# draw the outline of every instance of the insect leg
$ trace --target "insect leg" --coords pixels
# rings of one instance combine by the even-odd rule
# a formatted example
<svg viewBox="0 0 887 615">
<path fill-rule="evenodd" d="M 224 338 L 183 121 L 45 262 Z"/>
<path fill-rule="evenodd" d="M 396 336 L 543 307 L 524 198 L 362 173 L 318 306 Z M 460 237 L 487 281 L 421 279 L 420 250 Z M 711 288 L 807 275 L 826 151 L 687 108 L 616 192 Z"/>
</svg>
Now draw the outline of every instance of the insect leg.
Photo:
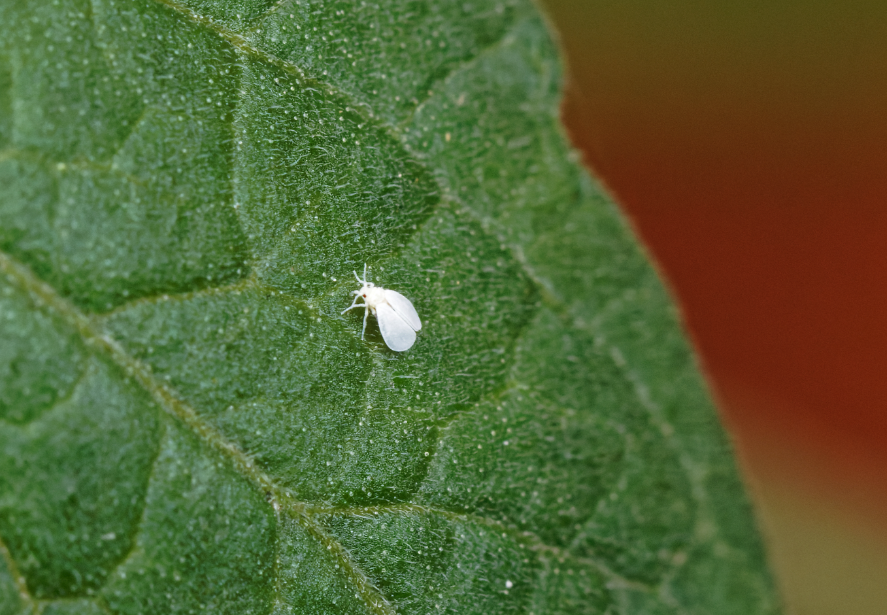
<svg viewBox="0 0 887 615">
<path fill-rule="evenodd" d="M 365 309 L 365 313 L 363 321 L 362 338 L 363 340 L 364 338 L 367 321 L 368 316 L 370 311 L 368 307 Z"/>
<path fill-rule="evenodd" d="M 341 314 L 343 314 L 352 309 L 356 307 L 360 307 L 364 304 L 358 304 L 357 301 L 360 297 L 356 296 L 351 306 L 350 306 L 341 312 Z"/>
</svg>

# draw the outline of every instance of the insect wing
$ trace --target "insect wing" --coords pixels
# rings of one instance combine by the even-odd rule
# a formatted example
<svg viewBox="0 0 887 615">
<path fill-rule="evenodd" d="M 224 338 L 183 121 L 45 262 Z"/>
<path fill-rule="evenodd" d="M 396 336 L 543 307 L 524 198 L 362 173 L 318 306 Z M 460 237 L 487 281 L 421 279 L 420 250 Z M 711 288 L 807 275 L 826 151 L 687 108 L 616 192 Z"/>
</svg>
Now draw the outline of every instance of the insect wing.
<svg viewBox="0 0 887 615">
<path fill-rule="evenodd" d="M 376 315 L 383 338 L 390 349 L 400 352 L 407 350 L 413 345 L 416 339 L 416 332 L 390 305 L 382 303 L 376 306 Z"/>
<path fill-rule="evenodd" d="M 419 331 L 422 326 L 421 321 L 416 310 L 410 300 L 405 297 L 401 294 L 395 291 L 389 289 L 385 289 L 385 297 L 387 301 L 398 315 L 415 331 Z"/>
</svg>

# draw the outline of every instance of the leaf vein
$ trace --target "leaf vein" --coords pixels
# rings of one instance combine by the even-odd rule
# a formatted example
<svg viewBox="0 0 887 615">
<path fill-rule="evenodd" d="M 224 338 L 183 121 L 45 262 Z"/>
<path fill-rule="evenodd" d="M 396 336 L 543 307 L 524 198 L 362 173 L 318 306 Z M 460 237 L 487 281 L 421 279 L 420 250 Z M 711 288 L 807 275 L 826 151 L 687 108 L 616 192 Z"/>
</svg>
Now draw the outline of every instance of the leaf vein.
<svg viewBox="0 0 887 615">
<path fill-rule="evenodd" d="M 474 55 L 451 66 L 447 73 L 439 77 L 436 82 L 441 84 L 441 89 L 446 89 L 445 85 L 453 79 L 458 73 L 471 68 L 486 57 L 499 50 L 513 39 L 513 31 L 517 29 L 532 18 L 528 17 L 516 20 L 505 32 L 502 37 L 482 48 Z M 431 100 L 437 95 L 438 89 L 425 89 L 427 93 L 397 125 L 398 130 L 410 124 L 418 112 Z"/>
<path fill-rule="evenodd" d="M 111 310 L 100 314 L 96 318 L 103 321 L 137 308 L 141 306 L 154 304 L 162 302 L 181 303 L 194 299 L 249 290 L 256 290 L 260 291 L 272 289 L 258 281 L 254 275 L 242 279 L 232 284 L 222 286 L 206 287 L 197 290 L 180 293 L 163 293 L 143 296 L 117 306 Z M 273 289 L 275 293 L 278 289 Z"/>
<path fill-rule="evenodd" d="M 73 398 L 79 387 L 85 379 L 89 371 L 84 358 L 78 366 L 80 372 L 72 384 L 69 391 L 63 396 L 57 399 L 47 408 L 42 411 L 32 420 L 22 424 L 15 424 L 5 418 L 0 418 L 0 424 L 15 426 L 20 428 L 40 420 L 53 412 L 59 407 Z"/>
<path fill-rule="evenodd" d="M 645 584 L 628 579 L 614 572 L 602 563 L 592 558 L 578 556 L 561 548 L 547 544 L 534 532 L 519 529 L 512 525 L 485 516 L 448 510 L 419 504 L 405 503 L 397 504 L 360 507 L 333 507 L 313 505 L 307 506 L 310 514 L 322 515 L 361 516 L 380 514 L 423 515 L 435 515 L 451 521 L 481 525 L 497 532 L 509 535 L 516 539 L 528 542 L 531 550 L 537 552 L 546 552 L 561 560 L 569 560 L 595 569 L 607 577 L 608 581 L 615 585 L 650 592 L 653 588 Z"/>
<path fill-rule="evenodd" d="M 144 524 L 147 510 L 147 496 L 150 485 L 156 474 L 158 463 L 165 441 L 169 436 L 167 429 L 163 426 L 163 432 L 158 440 L 144 484 L 142 492 L 141 511 L 129 537 L 130 543 L 129 549 L 123 554 L 122 554 L 114 568 L 110 570 L 105 580 L 106 584 L 113 576 L 115 571 L 124 566 L 138 551 L 138 536 Z"/>
<path fill-rule="evenodd" d="M 24 577 L 20 572 L 9 550 L 3 541 L 2 537 L 0 537 L 0 554 L 9 572 L 12 577 L 20 598 L 24 602 L 28 605 L 31 612 L 36 614 L 37 610 L 37 604 L 31 596 L 28 590 Z"/>
</svg>

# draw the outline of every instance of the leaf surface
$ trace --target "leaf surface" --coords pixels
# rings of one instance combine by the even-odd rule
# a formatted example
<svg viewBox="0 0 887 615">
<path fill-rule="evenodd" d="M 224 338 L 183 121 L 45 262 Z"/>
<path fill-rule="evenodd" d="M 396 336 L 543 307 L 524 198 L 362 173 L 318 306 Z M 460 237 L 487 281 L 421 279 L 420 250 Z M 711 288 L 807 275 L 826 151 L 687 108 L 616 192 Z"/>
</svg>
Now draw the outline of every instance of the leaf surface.
<svg viewBox="0 0 887 615">
<path fill-rule="evenodd" d="M 779 611 L 757 534 L 729 449 L 663 288 L 609 198 L 575 161 L 557 120 L 562 66 L 536 8 L 523 0 L 427 3 L 397 0 L 388 3 L 239 0 L 0 0 L 0 614 L 41 613 L 423 614 L 774 613 Z M 403 354 L 386 349 L 373 318 L 363 341 L 359 309 L 341 315 L 365 262 L 375 283 L 406 295 L 424 323 L 415 346 Z"/>
</svg>

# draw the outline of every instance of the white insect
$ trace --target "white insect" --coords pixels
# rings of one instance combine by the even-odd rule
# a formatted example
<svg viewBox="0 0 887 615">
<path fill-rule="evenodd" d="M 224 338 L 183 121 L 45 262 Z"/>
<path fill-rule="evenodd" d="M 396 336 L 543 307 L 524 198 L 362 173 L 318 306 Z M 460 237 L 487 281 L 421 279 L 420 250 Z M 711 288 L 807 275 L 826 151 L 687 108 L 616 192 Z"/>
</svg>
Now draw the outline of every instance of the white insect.
<svg viewBox="0 0 887 615">
<path fill-rule="evenodd" d="M 416 339 L 416 332 L 420 330 L 422 326 L 420 319 L 411 301 L 398 292 L 380 287 L 376 287 L 373 283 L 366 281 L 367 273 L 367 268 L 365 263 L 363 280 L 354 272 L 355 277 L 362 286 L 359 290 L 353 291 L 355 298 L 351 306 L 343 310 L 342 314 L 354 308 L 364 307 L 365 311 L 363 323 L 362 340 L 365 333 L 368 314 L 372 312 L 376 317 L 384 340 L 390 349 L 401 352 L 407 350 L 412 347 Z M 365 301 L 360 304 L 356 303 L 361 297 Z"/>
</svg>

